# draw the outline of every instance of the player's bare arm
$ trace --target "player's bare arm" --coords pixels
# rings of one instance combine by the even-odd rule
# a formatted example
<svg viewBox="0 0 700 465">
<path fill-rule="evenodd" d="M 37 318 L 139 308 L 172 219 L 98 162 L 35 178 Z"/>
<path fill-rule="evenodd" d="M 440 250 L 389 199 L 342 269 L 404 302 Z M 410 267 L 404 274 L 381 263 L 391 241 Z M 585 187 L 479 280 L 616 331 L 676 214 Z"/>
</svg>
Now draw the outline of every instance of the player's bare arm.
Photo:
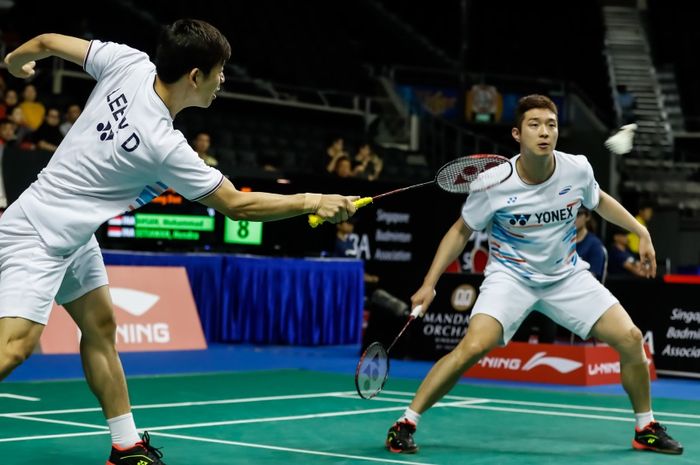
<svg viewBox="0 0 700 465">
<path fill-rule="evenodd" d="M 619 202 L 609 195 L 601 190 L 599 206 L 596 210 L 604 219 L 633 233 L 638 235 L 640 238 L 639 250 L 640 260 L 643 267 L 645 277 L 656 277 L 656 261 L 655 252 L 650 235 L 646 227 L 640 224 Z"/>
<path fill-rule="evenodd" d="M 24 79 L 34 75 L 35 61 L 52 56 L 56 56 L 76 64 L 82 66 L 88 51 L 90 42 L 79 38 L 58 34 L 49 33 L 40 35 L 26 42 L 10 53 L 5 56 L 4 61 L 13 76 Z"/>
<path fill-rule="evenodd" d="M 464 220 L 460 216 L 443 237 L 428 272 L 425 277 L 422 285 L 411 298 L 412 308 L 414 308 L 418 305 L 422 305 L 424 313 L 427 310 L 435 296 L 434 289 L 440 277 L 449 264 L 455 260 L 464 249 L 473 231 L 465 224 Z"/>
<path fill-rule="evenodd" d="M 199 201 L 204 205 L 213 208 L 230 218 L 260 221 L 273 221 L 311 213 L 318 215 L 326 221 L 334 223 L 345 221 L 355 213 L 356 208 L 352 202 L 358 197 L 349 196 L 317 194 L 304 194 L 284 195 L 261 192 L 242 192 L 236 189 L 228 179 L 224 179 L 222 185 L 213 193 Z"/>
</svg>

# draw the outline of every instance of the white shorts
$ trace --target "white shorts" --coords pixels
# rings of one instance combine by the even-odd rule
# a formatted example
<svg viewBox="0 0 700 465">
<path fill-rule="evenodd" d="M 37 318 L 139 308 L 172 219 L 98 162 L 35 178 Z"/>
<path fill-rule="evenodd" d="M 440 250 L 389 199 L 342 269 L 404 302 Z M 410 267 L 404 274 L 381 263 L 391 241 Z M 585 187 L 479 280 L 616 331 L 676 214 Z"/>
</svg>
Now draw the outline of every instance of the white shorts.
<svg viewBox="0 0 700 465">
<path fill-rule="evenodd" d="M 593 326 L 603 314 L 603 313 L 619 301 L 587 270 L 582 269 L 554 284 L 538 288 L 529 286 L 504 272 L 493 272 L 486 277 L 480 288 L 480 292 L 471 314 L 473 316 L 480 313 L 491 316 L 501 323 L 503 330 L 502 344 L 507 344 L 525 319 L 534 308 L 583 339 L 588 339 Z"/>
<path fill-rule="evenodd" d="M 60 304 L 72 302 L 90 291 L 107 284 L 108 279 L 99 246 L 94 236 L 85 244 L 68 255 L 62 256 L 52 254 L 26 217 L 22 210 L 16 202 L 8 208 L 0 220 L 0 317 L 21 317 L 45 325 L 48 321 L 54 298 Z"/>
</svg>

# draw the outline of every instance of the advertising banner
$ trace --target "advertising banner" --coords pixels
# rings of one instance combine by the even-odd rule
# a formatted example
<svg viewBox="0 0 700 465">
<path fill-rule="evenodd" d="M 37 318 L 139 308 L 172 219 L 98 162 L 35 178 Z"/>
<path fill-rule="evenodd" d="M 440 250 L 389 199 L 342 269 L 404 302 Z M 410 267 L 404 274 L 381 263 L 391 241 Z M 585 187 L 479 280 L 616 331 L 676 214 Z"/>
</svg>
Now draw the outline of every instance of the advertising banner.
<svg viewBox="0 0 700 465">
<path fill-rule="evenodd" d="M 111 294 L 117 325 L 116 337 L 118 350 L 123 352 L 136 351 L 154 351 L 203 349 L 207 347 L 185 269 L 181 267 L 117 266 L 107 266 Z M 42 353 L 79 353 L 80 331 L 68 314 L 61 306 L 54 305 L 49 321 L 41 337 L 40 346 Z"/>
</svg>

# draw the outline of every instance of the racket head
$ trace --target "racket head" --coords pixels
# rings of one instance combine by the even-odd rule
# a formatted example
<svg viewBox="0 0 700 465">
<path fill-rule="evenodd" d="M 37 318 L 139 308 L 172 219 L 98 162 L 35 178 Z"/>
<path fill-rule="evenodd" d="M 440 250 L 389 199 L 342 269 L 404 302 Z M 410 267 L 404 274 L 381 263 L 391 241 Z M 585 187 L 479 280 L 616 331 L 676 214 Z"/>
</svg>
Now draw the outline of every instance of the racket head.
<svg viewBox="0 0 700 465">
<path fill-rule="evenodd" d="M 476 154 L 458 158 L 447 163 L 439 169 L 435 181 L 442 190 L 452 193 L 465 194 L 487 190 L 507 180 L 513 174 L 513 166 L 509 159 L 503 156 L 494 154 Z"/>
<path fill-rule="evenodd" d="M 355 383 L 358 394 L 365 399 L 370 399 L 376 396 L 380 393 L 384 386 L 388 377 L 390 363 L 386 348 L 380 342 L 374 342 L 367 347 L 363 353 L 357 365 L 355 376 Z"/>
</svg>

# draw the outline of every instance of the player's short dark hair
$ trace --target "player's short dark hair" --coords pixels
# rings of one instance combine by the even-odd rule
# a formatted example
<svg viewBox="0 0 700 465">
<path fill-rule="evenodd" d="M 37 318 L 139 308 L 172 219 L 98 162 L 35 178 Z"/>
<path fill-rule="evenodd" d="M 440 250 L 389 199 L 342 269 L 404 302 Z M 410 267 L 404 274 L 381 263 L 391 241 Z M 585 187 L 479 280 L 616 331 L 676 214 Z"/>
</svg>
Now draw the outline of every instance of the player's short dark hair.
<svg viewBox="0 0 700 465">
<path fill-rule="evenodd" d="M 547 96 L 536 94 L 530 94 L 519 99 L 516 111 L 516 127 L 520 130 L 526 112 L 533 109 L 547 109 L 551 111 L 556 115 L 558 115 L 558 111 L 556 106 L 552 100 Z"/>
<path fill-rule="evenodd" d="M 162 29 L 157 49 L 155 61 L 158 77 L 167 84 L 173 83 L 196 67 L 208 75 L 215 66 L 225 63 L 230 58 L 231 48 L 228 41 L 219 30 L 207 22 L 191 19 L 181 19 Z"/>
</svg>

